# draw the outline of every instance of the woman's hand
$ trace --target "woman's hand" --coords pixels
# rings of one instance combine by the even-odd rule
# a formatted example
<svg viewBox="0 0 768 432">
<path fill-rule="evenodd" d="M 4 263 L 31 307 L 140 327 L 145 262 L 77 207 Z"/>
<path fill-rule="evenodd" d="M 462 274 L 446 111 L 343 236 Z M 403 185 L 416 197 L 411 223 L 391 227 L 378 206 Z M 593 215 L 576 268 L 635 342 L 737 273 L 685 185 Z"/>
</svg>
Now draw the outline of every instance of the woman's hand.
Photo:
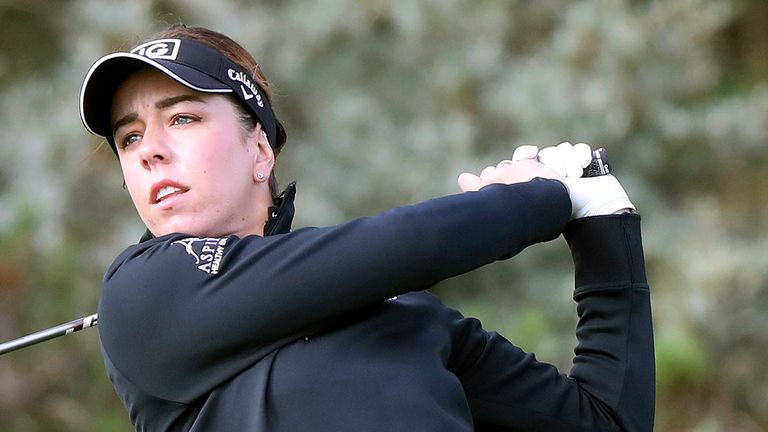
<svg viewBox="0 0 768 432">
<path fill-rule="evenodd" d="M 582 168 L 587 166 L 591 158 L 591 149 L 588 145 L 581 143 L 573 145 L 567 141 L 558 145 L 545 148 L 538 152 L 538 159 L 544 164 L 564 176 L 563 182 L 568 187 L 573 209 L 572 219 L 594 216 L 622 213 L 634 211 L 635 207 L 629 199 L 627 194 L 616 178 L 611 174 L 587 178 L 581 177 L 583 172 Z"/>
<path fill-rule="evenodd" d="M 538 149 L 534 146 L 521 146 L 516 149 L 514 154 L 512 160 L 504 160 L 500 162 L 495 166 L 489 166 L 482 170 L 479 176 L 471 173 L 462 173 L 458 178 L 458 183 L 462 192 L 472 191 L 476 191 L 487 185 L 495 183 L 511 184 L 525 182 L 529 181 L 537 177 L 555 179 L 563 182 L 562 176 L 552 169 L 540 163 L 536 160 Z"/>
</svg>

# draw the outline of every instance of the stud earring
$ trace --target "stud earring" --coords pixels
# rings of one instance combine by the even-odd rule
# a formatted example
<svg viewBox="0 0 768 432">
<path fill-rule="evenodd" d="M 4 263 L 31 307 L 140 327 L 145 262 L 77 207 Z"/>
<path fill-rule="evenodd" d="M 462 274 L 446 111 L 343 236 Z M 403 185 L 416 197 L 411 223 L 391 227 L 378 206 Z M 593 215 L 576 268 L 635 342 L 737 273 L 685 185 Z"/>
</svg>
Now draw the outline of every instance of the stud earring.
<svg viewBox="0 0 768 432">
<path fill-rule="evenodd" d="M 265 179 L 265 175 L 263 173 L 259 172 L 256 175 L 258 181 L 263 181 Z"/>
</svg>

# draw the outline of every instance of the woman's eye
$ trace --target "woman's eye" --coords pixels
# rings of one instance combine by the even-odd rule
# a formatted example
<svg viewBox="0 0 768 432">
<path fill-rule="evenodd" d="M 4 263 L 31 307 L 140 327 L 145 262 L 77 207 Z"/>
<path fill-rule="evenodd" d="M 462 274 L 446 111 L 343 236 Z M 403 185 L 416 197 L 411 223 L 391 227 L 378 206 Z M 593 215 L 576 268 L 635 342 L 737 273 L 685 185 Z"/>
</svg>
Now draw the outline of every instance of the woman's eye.
<svg viewBox="0 0 768 432">
<path fill-rule="evenodd" d="M 141 136 L 137 134 L 130 134 L 123 138 L 121 142 L 122 146 L 122 148 L 125 148 L 137 141 L 141 138 Z"/>
<path fill-rule="evenodd" d="M 177 115 L 173 117 L 172 122 L 173 125 L 185 125 L 193 122 L 197 120 L 198 120 L 198 118 L 194 116 L 188 115 Z"/>
</svg>

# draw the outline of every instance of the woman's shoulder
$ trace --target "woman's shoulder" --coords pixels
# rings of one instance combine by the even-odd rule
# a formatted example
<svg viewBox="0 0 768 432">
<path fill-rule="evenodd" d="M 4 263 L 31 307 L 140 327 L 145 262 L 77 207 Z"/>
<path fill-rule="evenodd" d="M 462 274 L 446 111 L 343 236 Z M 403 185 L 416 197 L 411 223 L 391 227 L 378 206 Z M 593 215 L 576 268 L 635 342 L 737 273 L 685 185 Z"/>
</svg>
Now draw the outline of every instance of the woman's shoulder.
<svg viewBox="0 0 768 432">
<path fill-rule="evenodd" d="M 148 254 L 152 254 L 157 252 L 176 242 L 182 242 L 186 239 L 191 239 L 194 237 L 180 233 L 173 233 L 161 237 L 145 236 L 137 243 L 126 247 L 113 261 L 106 273 L 105 278 L 108 279 L 125 264 L 137 259 L 144 257 Z"/>
</svg>

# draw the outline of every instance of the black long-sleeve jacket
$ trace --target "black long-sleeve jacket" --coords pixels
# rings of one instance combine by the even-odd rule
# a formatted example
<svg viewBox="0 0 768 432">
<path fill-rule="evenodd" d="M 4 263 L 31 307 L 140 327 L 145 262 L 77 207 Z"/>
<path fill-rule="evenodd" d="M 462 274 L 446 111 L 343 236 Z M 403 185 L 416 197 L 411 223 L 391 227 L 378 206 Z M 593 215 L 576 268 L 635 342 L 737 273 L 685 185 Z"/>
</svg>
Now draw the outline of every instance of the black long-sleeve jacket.
<svg viewBox="0 0 768 432">
<path fill-rule="evenodd" d="M 568 223 L 571 210 L 567 190 L 557 181 L 538 179 L 522 184 L 488 186 L 479 191 L 444 197 L 327 228 L 310 228 L 275 235 L 202 239 L 178 233 L 147 240 L 125 249 L 106 273 L 99 309 L 99 326 L 107 373 L 138 431 L 450 431 L 489 430 L 534 431 L 651 431 L 654 412 L 654 364 L 649 292 L 644 270 L 638 215 L 622 215 L 585 218 Z M 483 331 L 478 321 L 446 307 L 424 290 L 437 282 L 497 260 L 509 258 L 531 244 L 556 238 L 563 230 L 574 256 L 579 320 L 574 365 L 568 376 L 519 349 L 496 333 Z"/>
</svg>

